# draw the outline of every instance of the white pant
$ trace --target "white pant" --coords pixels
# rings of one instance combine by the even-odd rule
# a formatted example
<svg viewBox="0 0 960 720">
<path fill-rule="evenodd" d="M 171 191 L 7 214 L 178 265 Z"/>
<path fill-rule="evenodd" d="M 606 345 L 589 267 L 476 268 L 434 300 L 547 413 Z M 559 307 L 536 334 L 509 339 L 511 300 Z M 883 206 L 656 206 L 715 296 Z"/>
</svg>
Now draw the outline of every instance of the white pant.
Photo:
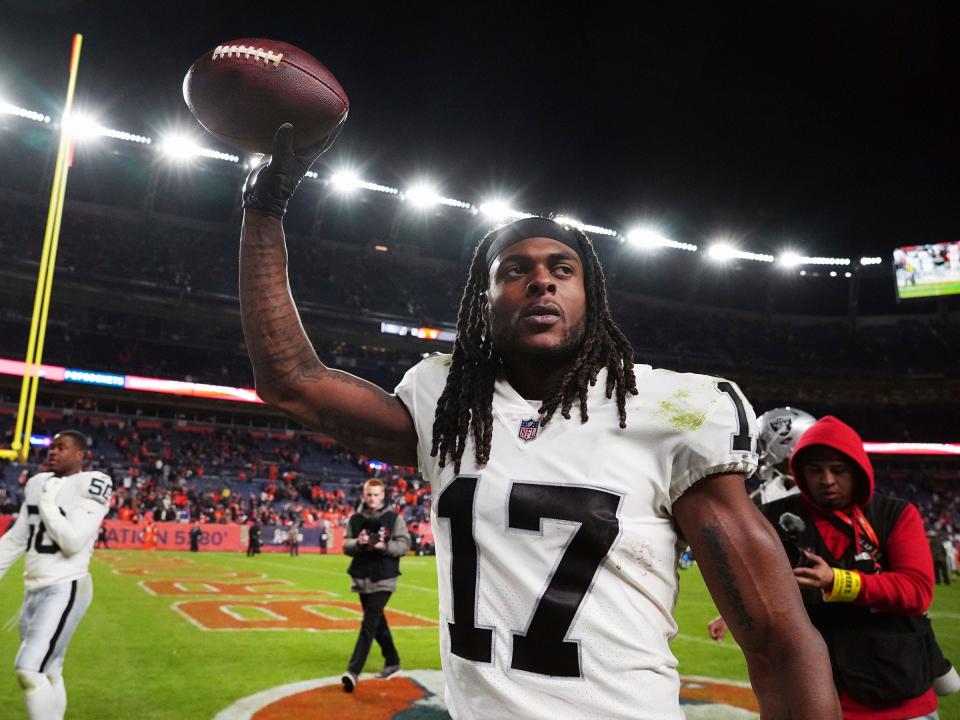
<svg viewBox="0 0 960 720">
<path fill-rule="evenodd" d="M 66 649 L 76 629 L 90 605 L 92 598 L 92 580 L 89 574 L 77 580 L 59 583 L 26 593 L 20 619 L 21 644 L 15 662 L 15 668 L 41 673 L 59 672 L 62 668 Z"/>
</svg>

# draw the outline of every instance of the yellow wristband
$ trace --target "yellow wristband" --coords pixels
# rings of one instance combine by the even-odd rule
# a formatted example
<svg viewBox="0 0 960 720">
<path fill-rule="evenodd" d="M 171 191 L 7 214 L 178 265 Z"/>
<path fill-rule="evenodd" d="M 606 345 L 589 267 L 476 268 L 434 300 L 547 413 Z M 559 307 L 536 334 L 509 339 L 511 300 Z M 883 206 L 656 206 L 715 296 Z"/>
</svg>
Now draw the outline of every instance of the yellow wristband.
<svg viewBox="0 0 960 720">
<path fill-rule="evenodd" d="M 831 593 L 825 593 L 824 597 L 827 602 L 851 602 L 857 598 L 861 590 L 862 580 L 860 574 L 856 572 L 837 568 L 833 568 L 834 578 L 833 587 Z"/>
</svg>

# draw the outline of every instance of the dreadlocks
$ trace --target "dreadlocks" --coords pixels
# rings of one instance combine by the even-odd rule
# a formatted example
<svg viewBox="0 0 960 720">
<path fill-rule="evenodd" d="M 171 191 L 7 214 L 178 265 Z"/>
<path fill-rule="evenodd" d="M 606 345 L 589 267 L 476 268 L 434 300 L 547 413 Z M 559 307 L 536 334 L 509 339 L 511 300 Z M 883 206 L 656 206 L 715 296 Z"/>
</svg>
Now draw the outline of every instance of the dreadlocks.
<svg viewBox="0 0 960 720">
<path fill-rule="evenodd" d="M 477 465 L 487 464 L 490 456 L 493 423 L 492 404 L 495 381 L 501 370 L 501 363 L 489 333 L 483 310 L 489 280 L 487 254 L 499 231 L 495 230 L 486 235 L 477 246 L 472 259 L 468 279 L 460 305 L 450 371 L 443 392 L 438 400 L 433 428 L 431 456 L 439 456 L 440 467 L 444 467 L 448 456 L 455 462 L 455 472 L 459 472 L 468 434 L 472 432 Z M 607 367 L 606 396 L 611 398 L 615 389 L 621 429 L 626 427 L 626 393 L 637 394 L 633 365 L 633 349 L 610 315 L 603 272 L 592 243 L 582 231 L 571 228 L 584 263 L 584 282 L 586 294 L 585 332 L 581 346 L 569 369 L 540 406 L 540 425 L 545 427 L 559 408 L 561 416 L 568 419 L 574 403 L 578 401 L 581 423 L 588 421 L 587 402 L 588 387 L 593 386 L 599 371 Z"/>
</svg>

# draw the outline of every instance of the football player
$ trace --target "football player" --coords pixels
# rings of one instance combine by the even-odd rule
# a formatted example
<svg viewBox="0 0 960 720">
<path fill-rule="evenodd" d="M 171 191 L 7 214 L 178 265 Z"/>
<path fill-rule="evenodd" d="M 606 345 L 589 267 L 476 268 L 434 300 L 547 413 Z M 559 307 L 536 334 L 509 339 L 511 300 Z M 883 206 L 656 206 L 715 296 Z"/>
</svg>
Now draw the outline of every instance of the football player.
<svg viewBox="0 0 960 720">
<path fill-rule="evenodd" d="M 88 569 L 99 527 L 108 510 L 112 487 L 112 480 L 102 472 L 82 472 L 88 441 L 79 431 L 64 430 L 53 437 L 46 463 L 48 471 L 32 476 L 26 484 L 23 503 L 13 527 L 0 539 L 0 578 L 20 555 L 25 553 L 24 585 L 26 590 L 20 616 L 21 644 L 15 660 L 15 669 L 30 720 L 58 720 L 64 717 L 67 701 L 62 671 L 65 653 L 69 642 L 92 600 L 92 582 Z"/>
<path fill-rule="evenodd" d="M 708 587 L 744 649 L 763 718 L 840 718 L 824 643 L 805 616 L 795 581 L 777 536 L 746 495 L 744 477 L 756 469 L 756 416 L 731 381 L 634 365 L 632 348 L 610 316 L 602 270 L 592 244 L 580 230 L 545 218 L 525 218 L 492 231 L 476 247 L 460 309 L 452 355 L 431 356 L 408 371 L 394 393 L 321 363 L 302 327 L 289 289 L 282 219 L 294 190 L 322 148 L 294 153 L 292 125 L 278 130 L 270 162 L 253 170 L 244 189 L 245 212 L 240 247 L 240 294 L 243 328 L 260 395 L 264 400 L 359 452 L 400 465 L 418 464 L 432 487 L 441 617 L 441 649 L 448 710 L 458 718 L 618 718 L 680 720 L 679 679 L 669 642 L 676 632 L 677 563 L 684 537 L 696 555 Z"/>
<path fill-rule="evenodd" d="M 790 407 L 784 407 L 767 411 L 758 418 L 759 434 L 758 444 L 759 462 L 757 473 L 762 478 L 762 484 L 751 496 L 761 505 L 799 492 L 796 482 L 790 473 L 789 462 L 793 449 L 801 435 L 816 422 L 816 418 L 805 411 Z"/>
</svg>

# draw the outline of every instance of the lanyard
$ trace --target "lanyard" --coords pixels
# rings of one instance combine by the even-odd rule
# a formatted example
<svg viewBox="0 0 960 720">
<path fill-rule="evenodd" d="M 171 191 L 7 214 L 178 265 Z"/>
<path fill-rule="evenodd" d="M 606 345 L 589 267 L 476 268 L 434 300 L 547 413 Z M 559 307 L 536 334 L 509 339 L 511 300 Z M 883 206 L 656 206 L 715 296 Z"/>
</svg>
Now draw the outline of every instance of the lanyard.
<svg viewBox="0 0 960 720">
<path fill-rule="evenodd" d="M 860 540 L 858 528 L 862 530 L 866 538 L 867 549 L 877 569 L 880 567 L 877 560 L 880 544 L 877 536 L 872 526 L 858 505 L 854 505 L 852 513 L 853 517 L 852 519 L 847 515 L 837 510 L 833 511 L 833 515 L 852 528 L 854 537 L 855 550 L 855 554 L 859 556 L 860 550 Z"/>
</svg>

